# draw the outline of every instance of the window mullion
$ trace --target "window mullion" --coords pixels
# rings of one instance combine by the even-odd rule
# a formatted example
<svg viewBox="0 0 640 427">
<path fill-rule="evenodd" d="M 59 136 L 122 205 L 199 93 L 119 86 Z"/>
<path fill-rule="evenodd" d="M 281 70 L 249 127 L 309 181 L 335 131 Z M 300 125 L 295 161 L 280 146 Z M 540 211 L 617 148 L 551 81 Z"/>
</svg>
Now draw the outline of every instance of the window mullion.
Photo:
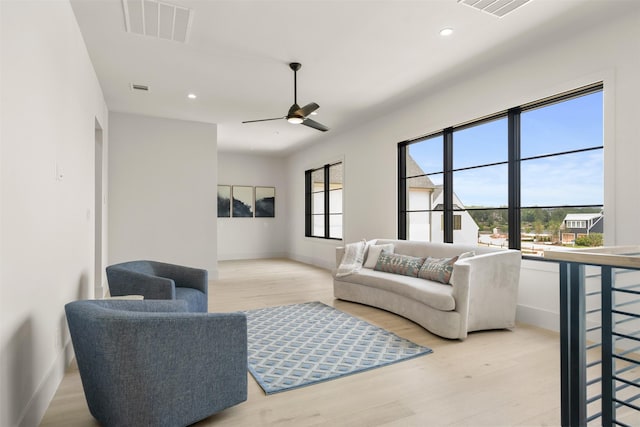
<svg viewBox="0 0 640 427">
<path fill-rule="evenodd" d="M 312 189 L 312 171 L 306 171 L 305 174 L 305 214 L 305 236 L 310 237 L 312 236 L 312 225 L 313 221 L 312 202 L 312 196 L 313 198 Z"/>
<path fill-rule="evenodd" d="M 509 248 L 514 249 L 521 249 L 521 167 L 520 159 L 521 155 L 521 131 L 520 122 L 521 108 L 514 108 L 509 110 L 508 115 L 508 218 L 508 232 Z"/>
<path fill-rule="evenodd" d="M 330 187 L 330 165 L 324 165 L 324 237 L 328 239 L 330 236 L 330 197 L 329 193 Z"/>
<path fill-rule="evenodd" d="M 406 240 L 407 236 L 407 209 L 408 211 L 407 200 L 406 163 L 407 149 L 407 145 L 401 143 L 398 147 L 398 239 L 402 240 Z"/>
<path fill-rule="evenodd" d="M 443 133 L 443 156 L 444 176 L 443 178 L 444 190 L 443 194 L 444 198 L 443 204 L 444 232 L 443 239 L 445 243 L 453 243 L 453 230 L 454 226 L 453 219 L 453 163 L 453 128 L 446 128 Z"/>
</svg>

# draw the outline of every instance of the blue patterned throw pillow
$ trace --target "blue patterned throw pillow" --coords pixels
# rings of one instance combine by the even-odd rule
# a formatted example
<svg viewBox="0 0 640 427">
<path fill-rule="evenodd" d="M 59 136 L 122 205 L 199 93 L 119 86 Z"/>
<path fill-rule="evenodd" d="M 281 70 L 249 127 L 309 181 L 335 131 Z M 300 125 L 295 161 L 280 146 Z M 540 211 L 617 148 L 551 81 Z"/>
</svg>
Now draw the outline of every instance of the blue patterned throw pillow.
<svg viewBox="0 0 640 427">
<path fill-rule="evenodd" d="M 453 271 L 453 267 L 458 258 L 458 256 L 451 258 L 437 258 L 427 257 L 427 258 L 421 267 L 418 273 L 418 277 L 428 280 L 436 281 L 448 285 Z"/>
<path fill-rule="evenodd" d="M 380 255 L 375 266 L 374 270 L 416 277 L 425 259 L 426 258 L 415 257 L 404 255 L 390 253 L 383 251 Z"/>
</svg>

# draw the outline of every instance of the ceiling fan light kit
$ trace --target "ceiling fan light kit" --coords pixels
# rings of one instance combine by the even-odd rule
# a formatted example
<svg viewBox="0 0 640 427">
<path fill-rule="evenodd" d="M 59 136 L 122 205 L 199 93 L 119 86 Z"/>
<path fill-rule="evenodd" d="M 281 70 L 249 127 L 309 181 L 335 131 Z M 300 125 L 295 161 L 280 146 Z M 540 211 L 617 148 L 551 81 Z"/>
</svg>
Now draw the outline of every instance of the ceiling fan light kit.
<svg viewBox="0 0 640 427">
<path fill-rule="evenodd" d="M 308 116 L 314 113 L 319 109 L 319 105 L 313 102 L 301 107 L 297 104 L 297 72 L 301 67 L 301 63 L 294 62 L 289 64 L 289 66 L 294 72 L 294 104 L 290 107 L 286 116 L 266 119 L 244 121 L 241 123 L 251 123 L 276 120 L 285 119 L 290 123 L 295 124 L 301 124 L 324 132 L 329 130 L 329 128 L 322 124 L 308 118 Z"/>
</svg>

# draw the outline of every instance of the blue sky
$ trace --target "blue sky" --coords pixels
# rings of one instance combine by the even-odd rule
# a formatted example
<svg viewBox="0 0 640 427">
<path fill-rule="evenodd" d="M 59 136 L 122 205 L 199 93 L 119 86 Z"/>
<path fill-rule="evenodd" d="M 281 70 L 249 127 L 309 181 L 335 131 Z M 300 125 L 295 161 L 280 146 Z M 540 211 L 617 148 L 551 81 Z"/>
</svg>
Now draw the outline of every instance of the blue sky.
<svg viewBox="0 0 640 427">
<path fill-rule="evenodd" d="M 522 206 L 603 204 L 603 156 L 602 149 L 548 158 L 523 161 L 521 165 Z M 525 112 L 521 116 L 522 141 L 521 158 L 599 146 L 603 145 L 602 106 L 602 91 Z M 454 169 L 491 163 L 507 161 L 507 122 L 506 117 L 477 126 L 454 132 Z M 465 205 L 498 207 L 507 205 L 507 165 L 497 165 L 470 170 L 454 172 L 454 191 Z M 426 173 L 442 171 L 442 137 L 437 137 L 426 141 L 410 145 L 409 152 Z M 434 182 L 441 183 L 441 178 L 434 176 Z"/>
</svg>

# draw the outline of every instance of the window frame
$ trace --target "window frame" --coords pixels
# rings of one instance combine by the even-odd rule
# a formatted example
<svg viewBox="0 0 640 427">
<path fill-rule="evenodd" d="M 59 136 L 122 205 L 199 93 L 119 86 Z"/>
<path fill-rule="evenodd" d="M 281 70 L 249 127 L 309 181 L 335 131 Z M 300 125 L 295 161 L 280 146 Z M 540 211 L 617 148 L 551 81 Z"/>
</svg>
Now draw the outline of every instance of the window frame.
<svg viewBox="0 0 640 427">
<path fill-rule="evenodd" d="M 320 167 L 311 169 L 305 170 L 305 237 L 331 240 L 342 241 L 344 237 L 330 237 L 331 232 L 330 221 L 332 215 L 340 215 L 344 220 L 344 213 L 342 208 L 340 213 L 331 213 L 330 195 L 331 191 L 337 191 L 331 188 L 330 172 L 331 168 L 339 165 L 343 167 L 342 181 L 340 190 L 344 192 L 344 161 L 337 161 L 332 163 L 328 163 Z M 316 171 L 323 171 L 323 214 L 313 214 L 313 196 L 314 192 L 312 176 Z M 313 235 L 313 222 L 314 216 L 323 215 L 323 222 L 324 236 Z M 342 231 L 341 235 L 344 236 L 344 226 L 342 226 Z M 342 202 L 342 207 L 345 205 Z"/>
<path fill-rule="evenodd" d="M 478 119 L 409 140 L 398 142 L 398 217 L 398 239 L 407 240 L 408 224 L 407 219 L 409 213 L 418 211 L 410 210 L 408 205 L 407 180 L 418 176 L 407 176 L 407 155 L 409 146 L 431 138 L 442 137 L 443 143 L 443 185 L 444 201 L 442 214 L 444 223 L 443 242 L 453 244 L 454 219 L 453 192 L 453 173 L 458 171 L 507 163 L 508 169 L 508 231 L 509 249 L 522 249 L 521 234 L 522 230 L 521 209 L 528 208 L 550 209 L 555 208 L 604 208 L 604 199 L 602 205 L 583 205 L 521 206 L 521 163 L 526 161 L 596 150 L 601 150 L 604 157 L 604 144 L 597 146 L 526 157 L 521 158 L 521 115 L 529 111 L 570 100 L 582 96 L 604 91 L 604 82 L 597 82 L 583 87 L 503 111 Z M 453 136 L 454 132 L 499 119 L 507 117 L 508 129 L 508 161 L 453 169 Z M 544 257 L 523 255 L 525 259 L 545 261 Z M 419 176 L 430 176 L 430 172 Z M 468 211 L 476 209 L 464 208 Z"/>
</svg>

